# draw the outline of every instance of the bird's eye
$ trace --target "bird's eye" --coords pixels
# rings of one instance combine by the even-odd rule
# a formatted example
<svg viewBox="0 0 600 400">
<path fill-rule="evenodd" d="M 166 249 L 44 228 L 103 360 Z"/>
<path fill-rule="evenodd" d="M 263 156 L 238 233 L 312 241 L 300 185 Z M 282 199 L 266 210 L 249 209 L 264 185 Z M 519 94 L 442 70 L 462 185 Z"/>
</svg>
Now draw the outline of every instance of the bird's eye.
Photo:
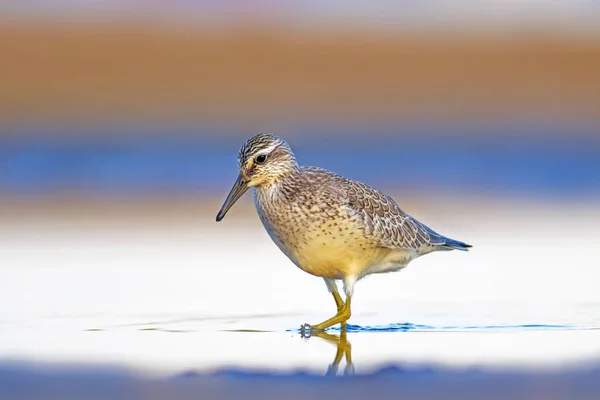
<svg viewBox="0 0 600 400">
<path fill-rule="evenodd" d="M 258 155 L 255 160 L 257 162 L 255 163 L 261 164 L 265 162 L 267 157 L 266 155 L 262 154 L 260 155 Z"/>
</svg>

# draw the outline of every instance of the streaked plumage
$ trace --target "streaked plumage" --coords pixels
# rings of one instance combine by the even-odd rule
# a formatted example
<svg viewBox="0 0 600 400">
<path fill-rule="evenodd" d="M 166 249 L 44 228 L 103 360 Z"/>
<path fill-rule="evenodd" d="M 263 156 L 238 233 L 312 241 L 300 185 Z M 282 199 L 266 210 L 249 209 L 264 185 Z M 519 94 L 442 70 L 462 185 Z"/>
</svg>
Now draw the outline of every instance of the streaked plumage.
<svg viewBox="0 0 600 400">
<path fill-rule="evenodd" d="M 365 184 L 348 179 L 321 168 L 309 167 L 299 167 L 291 150 L 285 141 L 273 134 L 261 133 L 250 138 L 242 147 L 239 154 L 240 176 L 217 217 L 219 221 L 235 201 L 248 187 L 252 187 L 255 203 L 259 216 L 270 236 L 277 245 L 298 267 L 307 272 L 324 278 L 330 291 L 337 295 L 333 279 L 343 281 L 348 303 L 356 281 L 369 274 L 395 271 L 403 268 L 413 259 L 436 250 L 466 250 L 470 245 L 440 235 L 402 211 L 391 197 Z M 347 317 L 351 313 L 348 304 Z M 336 296 L 339 312 L 341 307 Z M 329 326 L 321 324 L 323 329 Z"/>
</svg>

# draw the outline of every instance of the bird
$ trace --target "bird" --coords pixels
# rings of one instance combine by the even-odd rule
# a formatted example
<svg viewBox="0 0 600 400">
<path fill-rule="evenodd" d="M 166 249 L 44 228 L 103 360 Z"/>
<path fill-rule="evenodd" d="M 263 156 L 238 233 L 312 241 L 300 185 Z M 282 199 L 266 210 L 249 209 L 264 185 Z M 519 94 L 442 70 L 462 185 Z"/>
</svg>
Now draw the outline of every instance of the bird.
<svg viewBox="0 0 600 400">
<path fill-rule="evenodd" d="M 321 168 L 299 166 L 294 154 L 286 141 L 273 133 L 259 133 L 248 139 L 238 153 L 239 175 L 216 217 L 216 222 L 221 221 L 229 210 L 246 191 L 251 189 L 256 209 L 262 224 L 275 244 L 301 270 L 323 279 L 336 304 L 337 312 L 334 316 L 320 323 L 312 325 L 307 323 L 300 326 L 303 332 L 320 332 L 339 323 L 344 331 L 351 314 L 351 302 L 356 282 L 369 275 L 401 270 L 417 257 L 437 251 L 459 250 L 467 251 L 472 245 L 443 236 L 404 212 L 391 197 L 368 185 L 342 176 Z M 338 292 L 338 281 L 342 281 L 345 299 Z"/>
</svg>

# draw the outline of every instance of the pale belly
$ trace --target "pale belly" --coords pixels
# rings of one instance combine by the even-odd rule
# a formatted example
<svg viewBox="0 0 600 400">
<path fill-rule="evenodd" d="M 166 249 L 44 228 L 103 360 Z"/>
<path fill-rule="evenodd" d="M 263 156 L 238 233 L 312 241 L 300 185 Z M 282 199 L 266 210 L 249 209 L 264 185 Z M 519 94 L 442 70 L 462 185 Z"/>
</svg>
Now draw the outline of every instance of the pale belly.
<svg viewBox="0 0 600 400">
<path fill-rule="evenodd" d="M 334 279 L 342 279 L 346 276 L 361 276 L 363 271 L 383 258 L 388 251 L 387 249 L 373 248 L 360 245 L 356 243 L 349 243 L 342 240 L 329 238 L 319 238 L 320 240 L 309 241 L 305 244 L 300 245 L 296 251 L 294 251 L 294 256 L 298 261 L 297 265 L 305 271 L 316 276 Z"/>
<path fill-rule="evenodd" d="M 316 276 L 335 279 L 341 279 L 346 275 L 367 265 L 378 253 L 365 249 L 365 244 L 359 243 L 359 240 L 351 238 L 358 233 L 355 231 L 351 236 L 349 231 L 343 236 L 332 236 L 318 228 L 292 231 L 285 227 L 273 226 L 265 218 L 261 218 L 267 232 L 283 253 L 297 266 L 306 272 Z"/>
<path fill-rule="evenodd" d="M 284 253 L 301 269 L 306 272 L 319 277 L 334 279 L 342 279 L 347 276 L 353 276 L 359 279 L 369 274 L 394 271 L 404 267 L 411 257 L 386 248 L 376 247 L 360 236 L 360 232 L 348 230 L 343 236 L 324 234 L 321 230 L 298 232 L 292 237 L 288 235 L 279 235 L 270 227 L 266 228 L 273 240 Z"/>
<path fill-rule="evenodd" d="M 259 216 L 265 228 L 273 240 L 284 254 L 297 266 L 304 271 L 316 276 L 333 279 L 342 279 L 346 277 L 353 277 L 359 279 L 369 274 L 395 271 L 404 267 L 417 255 L 406 251 L 379 247 L 365 236 L 360 226 L 352 216 L 318 220 L 307 218 L 294 219 L 289 216 L 294 213 L 269 213 L 270 209 L 261 211 L 257 204 Z"/>
</svg>

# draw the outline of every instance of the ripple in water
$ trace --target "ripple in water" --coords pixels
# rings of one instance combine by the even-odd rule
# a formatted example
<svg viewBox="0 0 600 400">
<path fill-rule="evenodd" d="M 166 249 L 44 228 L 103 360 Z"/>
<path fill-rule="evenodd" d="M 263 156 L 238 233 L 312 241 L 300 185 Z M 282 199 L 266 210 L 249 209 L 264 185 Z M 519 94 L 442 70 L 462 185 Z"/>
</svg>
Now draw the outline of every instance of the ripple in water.
<svg viewBox="0 0 600 400">
<path fill-rule="evenodd" d="M 420 324 L 406 323 L 393 323 L 382 325 L 367 325 L 363 326 L 359 325 L 347 324 L 346 332 L 401 332 L 448 331 L 496 331 L 509 330 L 513 331 L 518 330 L 572 330 L 595 329 L 600 329 L 597 327 L 591 327 L 563 324 L 530 324 L 488 325 L 456 325 L 436 326 Z M 339 331 L 342 329 L 338 326 L 327 329 L 327 331 Z M 292 332 L 301 332 L 301 329 L 291 329 Z"/>
</svg>

